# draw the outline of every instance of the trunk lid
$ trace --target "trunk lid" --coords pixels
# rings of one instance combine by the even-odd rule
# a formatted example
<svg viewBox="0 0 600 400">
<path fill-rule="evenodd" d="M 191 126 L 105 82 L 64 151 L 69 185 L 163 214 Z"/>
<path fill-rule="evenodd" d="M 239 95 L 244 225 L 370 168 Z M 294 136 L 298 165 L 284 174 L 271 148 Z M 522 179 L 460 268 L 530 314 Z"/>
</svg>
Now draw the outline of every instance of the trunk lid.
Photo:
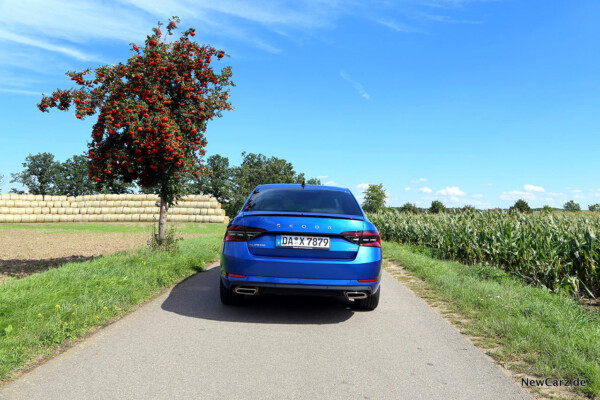
<svg viewBox="0 0 600 400">
<path fill-rule="evenodd" d="M 260 256 L 294 258 L 331 259 L 354 259 L 360 246 L 345 239 L 340 233 L 351 231 L 363 231 L 365 222 L 362 217 L 351 215 L 282 212 L 244 212 L 236 224 L 266 230 L 261 235 L 247 242 L 248 249 L 254 255 Z M 329 249 L 284 248 L 278 245 L 278 239 L 282 236 L 327 238 L 329 242 Z"/>
</svg>

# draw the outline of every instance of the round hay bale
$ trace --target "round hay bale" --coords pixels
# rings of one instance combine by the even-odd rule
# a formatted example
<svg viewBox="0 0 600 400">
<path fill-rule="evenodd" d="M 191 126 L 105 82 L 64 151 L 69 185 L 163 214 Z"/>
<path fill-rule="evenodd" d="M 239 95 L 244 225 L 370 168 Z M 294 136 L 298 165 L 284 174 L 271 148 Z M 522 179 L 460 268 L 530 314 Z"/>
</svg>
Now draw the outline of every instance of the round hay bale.
<svg viewBox="0 0 600 400">
<path fill-rule="evenodd" d="M 18 214 L 14 214 L 16 215 L 13 215 L 13 220 L 12 222 L 16 223 L 20 223 L 22 218 L 22 215 Z"/>
<path fill-rule="evenodd" d="M 138 214 L 131 214 L 131 221 L 134 222 L 139 222 L 140 220 L 140 215 Z"/>
<path fill-rule="evenodd" d="M 32 215 L 23 214 L 22 216 L 21 214 L 21 223 L 28 223 L 32 222 L 31 219 L 34 216 Z"/>
<path fill-rule="evenodd" d="M 8 207 L 0 207 L 0 214 L 8 214 L 10 212 Z"/>
<path fill-rule="evenodd" d="M 206 208 L 201 208 L 200 210 L 200 214 L 203 215 L 207 215 L 208 213 L 208 209 Z"/>
<path fill-rule="evenodd" d="M 96 222 L 97 220 L 97 216 L 92 214 L 91 215 L 87 215 L 87 216 L 85 219 L 84 217 L 84 222 Z M 87 218 L 87 221 L 86 219 Z"/>
<path fill-rule="evenodd" d="M 50 214 L 55 215 L 59 214 L 58 213 L 58 210 L 60 209 L 56 208 L 50 208 Z"/>
<path fill-rule="evenodd" d="M 65 214 L 68 215 L 73 215 L 77 209 L 71 208 L 65 208 Z"/>
<path fill-rule="evenodd" d="M 6 205 L 6 200 L 0 200 L 0 207 L 5 207 Z"/>
<path fill-rule="evenodd" d="M 98 201 L 102 201 L 106 199 L 106 194 L 99 194 L 95 196 L 95 200 Z"/>
<path fill-rule="evenodd" d="M 15 215 L 17 214 L 21 214 L 21 209 L 17 208 L 9 208 L 9 214 Z"/>
<path fill-rule="evenodd" d="M 68 222 L 74 222 L 75 215 L 71 215 L 73 214 L 69 215 L 65 215 L 67 223 Z"/>
<path fill-rule="evenodd" d="M 220 222 L 221 219 L 222 221 L 222 218 L 218 216 L 214 216 L 214 215 L 209 217 L 209 222 L 211 223 L 215 223 Z"/>
<path fill-rule="evenodd" d="M 58 222 L 67 222 L 67 215 L 63 214 L 59 214 L 58 216 L 59 220 Z"/>
<path fill-rule="evenodd" d="M 23 211 L 24 214 L 32 215 L 33 213 L 33 208 L 29 207 L 28 208 L 24 208 Z"/>
<path fill-rule="evenodd" d="M 15 205 L 15 201 L 13 200 L 6 200 L 6 207 L 14 207 Z"/>
<path fill-rule="evenodd" d="M 57 214 L 52 214 L 51 217 L 51 222 L 59 222 L 60 220 L 60 216 Z"/>
<path fill-rule="evenodd" d="M 88 217 L 89 216 L 85 215 L 78 214 L 73 216 L 73 222 L 86 222 L 88 221 Z"/>
<path fill-rule="evenodd" d="M 68 196 L 67 199 L 68 202 L 74 202 L 76 201 L 76 197 L 74 196 Z"/>
<path fill-rule="evenodd" d="M 43 214 L 42 213 L 42 208 L 40 207 L 35 207 L 33 208 L 32 208 L 34 216 L 35 215 Z"/>
<path fill-rule="evenodd" d="M 9 199 L 14 201 L 19 200 L 21 200 L 21 195 L 15 194 L 10 194 L 9 197 L 10 195 Z"/>
<path fill-rule="evenodd" d="M 57 201 L 67 201 L 67 196 L 65 195 L 59 195 L 61 196 L 57 196 Z"/>
<path fill-rule="evenodd" d="M 94 208 L 92 209 L 94 214 L 97 215 L 103 214 L 102 213 L 102 208 Z"/>
<path fill-rule="evenodd" d="M 5 217 L 5 222 L 12 223 L 10 222 L 14 222 L 14 218 L 15 216 L 11 214 L 3 216 Z"/>
<path fill-rule="evenodd" d="M 33 201 L 35 200 L 35 196 L 33 195 L 24 195 L 23 198 L 23 200 L 28 201 Z"/>
<path fill-rule="evenodd" d="M 114 213 L 115 214 L 120 215 L 124 214 L 123 209 L 123 207 L 115 207 L 114 209 L 113 207 Z"/>
<path fill-rule="evenodd" d="M 2 214 L 0 214 L 0 223 L 8 222 L 6 220 L 6 218 L 7 216 Z"/>
<path fill-rule="evenodd" d="M 131 222 L 132 218 L 131 219 L 132 215 L 130 214 L 125 214 L 121 215 L 122 219 L 120 219 L 124 222 Z"/>
<path fill-rule="evenodd" d="M 41 214 L 47 215 L 45 214 L 50 214 L 50 208 L 46 207 L 42 207 L 41 210 Z"/>
<path fill-rule="evenodd" d="M 9 200 L 10 198 L 10 194 L 0 194 L 0 200 Z"/>
<path fill-rule="evenodd" d="M 68 209 L 64 208 L 60 208 L 58 209 L 57 210 L 57 214 L 61 215 L 65 215 L 66 214 L 66 210 Z"/>
</svg>

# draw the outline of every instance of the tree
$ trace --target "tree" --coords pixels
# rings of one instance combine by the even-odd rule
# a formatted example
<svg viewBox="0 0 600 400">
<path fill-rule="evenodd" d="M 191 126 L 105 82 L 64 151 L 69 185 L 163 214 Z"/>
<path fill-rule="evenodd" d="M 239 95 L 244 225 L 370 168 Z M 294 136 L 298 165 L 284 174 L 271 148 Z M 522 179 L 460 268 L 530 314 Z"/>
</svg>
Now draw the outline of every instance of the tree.
<svg viewBox="0 0 600 400">
<path fill-rule="evenodd" d="M 363 210 L 370 213 L 377 212 L 381 211 L 385 209 L 385 204 L 387 196 L 382 183 L 376 185 L 374 184 L 369 184 L 367 189 L 364 192 L 364 200 L 362 206 Z"/>
<path fill-rule="evenodd" d="M 463 206 L 462 211 L 464 213 L 471 213 L 475 211 L 476 210 L 475 207 L 469 204 L 465 204 L 467 205 Z"/>
<path fill-rule="evenodd" d="M 193 191 L 198 193 L 209 194 L 216 198 L 223 205 L 231 199 L 233 182 L 232 181 L 232 171 L 230 167 L 228 158 L 217 154 L 207 158 L 205 167 L 208 173 L 205 175 L 200 176 L 200 178 L 194 186 Z"/>
<path fill-rule="evenodd" d="M 406 213 L 418 214 L 419 213 L 419 209 L 415 206 L 417 205 L 408 202 L 399 208 L 400 213 L 401 212 Z"/>
<path fill-rule="evenodd" d="M 544 205 L 541 211 L 544 213 L 549 213 L 553 212 L 554 209 L 550 206 L 548 205 Z"/>
<path fill-rule="evenodd" d="M 33 155 L 29 154 L 22 165 L 25 169 L 18 173 L 11 174 L 12 178 L 11 183 L 18 183 L 26 187 L 30 194 L 39 195 L 53 195 L 57 193 L 55 178 L 61 164 L 54 160 L 54 155 L 50 153 L 45 152 Z M 16 193 L 20 191 L 14 188 L 11 190 Z"/>
<path fill-rule="evenodd" d="M 600 211 L 600 203 L 596 203 L 596 204 L 589 205 L 588 207 L 589 211 Z"/>
<path fill-rule="evenodd" d="M 512 212 L 531 213 L 532 211 L 530 207 L 526 201 L 522 199 L 518 199 L 514 204 L 511 208 L 508 210 Z"/>
<path fill-rule="evenodd" d="M 231 67 L 225 67 L 220 74 L 214 72 L 211 66 L 212 58 L 223 59 L 225 53 L 208 45 L 200 45 L 190 39 L 196 34 L 193 28 L 185 30 L 178 40 L 165 40 L 162 35 L 160 22 L 151 35 L 147 36 L 143 49 L 131 43 L 133 55 L 124 63 L 96 68 L 91 78 L 84 78 L 93 72 L 89 69 L 79 72 L 67 72 L 68 76 L 79 86 L 75 89 L 57 90 L 50 96 L 43 96 L 38 107 L 43 113 L 54 107 L 65 111 L 74 105 L 78 120 L 99 113 L 92 131 L 92 140 L 89 146 L 90 169 L 89 176 L 102 188 L 119 179 L 127 183 L 133 183 L 160 196 L 160 209 L 158 243 L 165 239 L 168 207 L 184 194 L 188 187 L 180 177 L 189 172 L 195 177 L 205 172 L 200 160 L 206 145 L 204 134 L 209 120 L 222 116 L 221 111 L 231 109 L 228 86 L 233 86 Z M 172 35 L 180 20 L 175 16 L 166 27 L 167 35 Z"/>
<path fill-rule="evenodd" d="M 432 214 L 444 213 L 446 212 L 446 208 L 442 202 L 438 200 L 433 200 L 435 201 L 432 201 L 429 211 Z"/>
<path fill-rule="evenodd" d="M 564 204 L 563 207 L 566 211 L 581 211 L 581 208 L 579 204 L 573 200 L 570 200 Z"/>
</svg>

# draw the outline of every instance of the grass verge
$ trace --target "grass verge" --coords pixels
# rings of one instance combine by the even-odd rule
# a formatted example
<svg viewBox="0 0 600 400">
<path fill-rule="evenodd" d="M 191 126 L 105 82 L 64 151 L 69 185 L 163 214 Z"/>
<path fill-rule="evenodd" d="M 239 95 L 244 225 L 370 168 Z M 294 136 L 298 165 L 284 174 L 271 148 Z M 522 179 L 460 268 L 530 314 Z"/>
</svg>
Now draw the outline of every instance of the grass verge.
<svg viewBox="0 0 600 400">
<path fill-rule="evenodd" d="M 10 279 L 0 287 L 0 382 L 9 379 L 13 371 L 38 357 L 51 352 L 66 341 L 83 337 L 95 328 L 106 324 L 123 315 L 162 290 L 185 277 L 202 270 L 206 264 L 219 257 L 224 225 L 203 225 L 201 231 L 207 235 L 180 241 L 180 251 L 174 254 L 152 251 L 144 247 L 135 251 L 118 253 L 81 263 L 72 263 L 18 280 Z"/>
<path fill-rule="evenodd" d="M 524 284 L 498 268 L 482 265 L 467 266 L 456 262 L 436 259 L 413 248 L 394 243 L 383 242 L 384 257 L 399 264 L 413 275 L 423 280 L 434 293 L 435 298 L 444 302 L 466 322 L 462 326 L 464 332 L 471 336 L 481 337 L 498 345 L 490 355 L 505 364 L 509 369 L 528 375 L 558 379 L 584 379 L 587 385 L 578 389 L 583 394 L 590 397 L 600 397 L 600 312 L 587 310 L 572 298 L 550 293 L 546 290 Z"/>
</svg>

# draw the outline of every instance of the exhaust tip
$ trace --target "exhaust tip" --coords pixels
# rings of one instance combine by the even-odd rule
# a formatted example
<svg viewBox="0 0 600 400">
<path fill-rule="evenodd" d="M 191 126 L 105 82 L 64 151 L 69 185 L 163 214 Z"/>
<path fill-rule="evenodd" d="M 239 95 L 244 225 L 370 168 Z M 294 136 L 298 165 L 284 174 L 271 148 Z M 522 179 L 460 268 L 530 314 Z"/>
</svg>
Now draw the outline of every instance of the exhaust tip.
<svg viewBox="0 0 600 400">
<path fill-rule="evenodd" d="M 367 293 L 362 291 L 348 291 L 344 292 L 345 297 L 349 299 L 364 299 L 368 297 Z"/>
<path fill-rule="evenodd" d="M 257 294 L 258 290 L 256 287 L 236 287 L 234 290 L 235 293 L 245 295 L 253 295 Z"/>
</svg>

